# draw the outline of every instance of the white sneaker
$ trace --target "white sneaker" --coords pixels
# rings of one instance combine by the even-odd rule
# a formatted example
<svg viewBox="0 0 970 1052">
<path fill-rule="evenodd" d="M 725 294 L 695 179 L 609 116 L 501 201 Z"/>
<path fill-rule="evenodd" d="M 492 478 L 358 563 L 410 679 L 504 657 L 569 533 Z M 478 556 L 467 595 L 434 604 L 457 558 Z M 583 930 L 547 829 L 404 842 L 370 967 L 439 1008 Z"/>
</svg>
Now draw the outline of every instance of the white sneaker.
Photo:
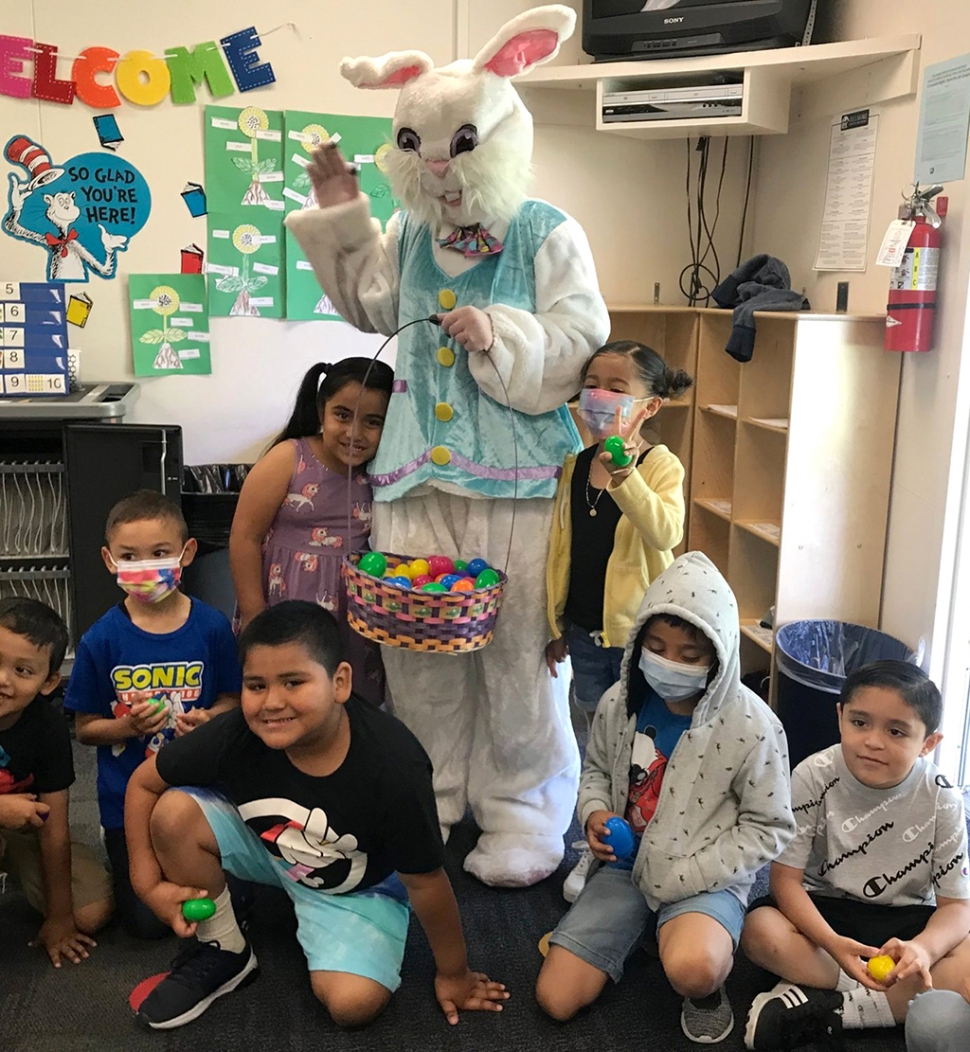
<svg viewBox="0 0 970 1052">
<path fill-rule="evenodd" d="M 594 858 L 586 840 L 575 841 L 571 846 L 575 850 L 580 850 L 580 855 L 578 861 L 565 880 L 563 887 L 563 896 L 566 901 L 571 903 L 575 901 L 585 886 L 589 871 Z"/>
</svg>

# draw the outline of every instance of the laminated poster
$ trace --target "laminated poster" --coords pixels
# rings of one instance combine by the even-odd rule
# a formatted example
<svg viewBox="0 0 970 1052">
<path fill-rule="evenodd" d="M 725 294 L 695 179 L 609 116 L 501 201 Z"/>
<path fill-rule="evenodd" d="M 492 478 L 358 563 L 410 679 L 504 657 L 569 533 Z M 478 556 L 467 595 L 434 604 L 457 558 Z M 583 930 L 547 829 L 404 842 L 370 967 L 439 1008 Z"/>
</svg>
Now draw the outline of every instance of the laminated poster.
<svg viewBox="0 0 970 1052">
<path fill-rule="evenodd" d="M 285 305 L 283 262 L 283 214 L 238 207 L 230 212 L 218 213 L 210 212 L 208 218 L 208 242 L 205 269 L 209 277 L 209 310 L 212 317 L 250 317 L 283 318 Z"/>
<path fill-rule="evenodd" d="M 399 204 L 392 196 L 386 173 L 385 158 L 390 149 L 391 119 L 287 110 L 285 114 L 284 157 L 285 184 L 283 190 L 286 213 L 315 206 L 315 200 L 307 169 L 312 153 L 323 142 L 336 141 L 346 159 L 358 165 L 361 190 L 370 197 L 371 214 L 379 219 L 383 229 Z M 310 265 L 292 234 L 286 230 L 286 317 L 291 320 L 317 320 L 340 319 L 332 303 L 322 292 Z"/>
<path fill-rule="evenodd" d="M 250 207 L 256 214 L 265 211 L 282 213 L 284 209 L 283 132 L 283 115 L 281 111 L 266 110 L 254 105 L 241 109 L 207 105 L 205 109 L 205 178 L 206 206 L 209 213 L 234 211 L 241 206 Z"/>
<path fill-rule="evenodd" d="M 128 277 L 134 371 L 138 377 L 180 374 L 211 374 L 208 317 L 205 278 L 200 274 L 133 274 Z"/>
</svg>

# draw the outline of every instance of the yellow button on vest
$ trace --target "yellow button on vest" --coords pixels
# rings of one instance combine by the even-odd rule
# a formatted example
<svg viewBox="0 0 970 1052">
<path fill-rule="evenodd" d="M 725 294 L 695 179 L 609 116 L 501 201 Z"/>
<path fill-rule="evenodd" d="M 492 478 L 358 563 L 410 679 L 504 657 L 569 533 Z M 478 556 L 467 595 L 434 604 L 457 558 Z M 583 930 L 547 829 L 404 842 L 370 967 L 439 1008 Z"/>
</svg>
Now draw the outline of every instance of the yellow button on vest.
<svg viewBox="0 0 970 1052">
<path fill-rule="evenodd" d="M 455 363 L 455 355 L 452 349 L 442 345 L 437 352 L 437 359 L 440 365 L 449 369 Z"/>
<path fill-rule="evenodd" d="M 436 418 L 440 421 L 445 422 L 449 421 L 453 418 L 454 412 L 453 407 L 449 404 L 445 402 L 440 402 L 436 404 L 435 411 Z"/>
<path fill-rule="evenodd" d="M 439 293 L 438 300 L 439 304 L 444 310 L 449 311 L 455 307 L 457 300 L 454 292 L 450 289 L 442 289 Z"/>
<path fill-rule="evenodd" d="M 431 451 L 431 459 L 433 463 L 439 466 L 445 466 L 450 462 L 451 458 L 450 450 L 444 446 L 436 446 Z"/>
</svg>

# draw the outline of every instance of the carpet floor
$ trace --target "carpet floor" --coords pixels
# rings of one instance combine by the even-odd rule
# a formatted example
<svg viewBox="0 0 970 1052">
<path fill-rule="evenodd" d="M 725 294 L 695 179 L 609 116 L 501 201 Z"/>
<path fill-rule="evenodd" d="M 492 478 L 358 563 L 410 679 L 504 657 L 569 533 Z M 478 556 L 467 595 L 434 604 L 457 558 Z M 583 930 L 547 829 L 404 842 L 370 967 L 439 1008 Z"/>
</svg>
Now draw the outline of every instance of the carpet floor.
<svg viewBox="0 0 970 1052">
<path fill-rule="evenodd" d="M 258 889 L 250 930 L 262 973 L 254 984 L 219 1001 L 195 1023 L 172 1032 L 146 1032 L 137 1027 L 126 1000 L 132 988 L 144 978 L 165 970 L 178 945 L 174 938 L 158 943 L 138 943 L 112 925 L 100 934 L 89 961 L 55 971 L 39 950 L 27 948 L 40 923 L 15 887 L 0 898 L 0 1048 L 5 1052 L 316 1052 L 323 1048 L 337 1052 L 506 1052 L 542 1049 L 546 1052 L 606 1052 L 636 1048 L 637 1052 L 697 1052 L 680 1029 L 680 1001 L 666 982 L 659 961 L 640 951 L 630 961 L 622 983 L 607 989 L 598 1003 L 565 1026 L 552 1022 L 538 1009 L 532 992 L 541 961 L 537 948 L 539 937 L 553 928 L 566 908 L 560 889 L 574 857 L 569 853 L 559 872 L 528 890 L 498 890 L 485 887 L 462 871 L 461 861 L 474 844 L 478 832 L 468 820 L 454 828 L 448 848 L 448 868 L 461 907 L 472 966 L 507 984 L 513 995 L 501 1015 L 468 1013 L 455 1028 L 447 1026 L 433 998 L 433 961 L 420 927 L 412 920 L 401 987 L 382 1016 L 369 1028 L 351 1033 L 338 1030 L 312 996 L 287 899 L 278 890 Z M 725 1052 L 742 1050 L 745 1015 L 754 995 L 772 985 L 772 978 L 740 956 L 727 985 L 736 1016 L 735 1031 L 717 1047 Z M 75 746 L 78 780 L 72 792 L 72 823 L 81 840 L 97 843 L 97 815 L 94 794 L 93 750 Z M 905 1052 L 900 1029 L 872 1031 L 845 1039 L 846 1052 Z"/>
</svg>

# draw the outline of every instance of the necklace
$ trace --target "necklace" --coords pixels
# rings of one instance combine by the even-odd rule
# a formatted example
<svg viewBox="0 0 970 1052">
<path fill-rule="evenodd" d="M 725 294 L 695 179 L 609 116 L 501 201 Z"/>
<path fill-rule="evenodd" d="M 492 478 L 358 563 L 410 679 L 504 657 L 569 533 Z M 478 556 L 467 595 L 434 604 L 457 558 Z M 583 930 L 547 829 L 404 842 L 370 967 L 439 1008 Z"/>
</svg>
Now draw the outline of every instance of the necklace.
<svg viewBox="0 0 970 1052">
<path fill-rule="evenodd" d="M 591 502 L 590 495 L 590 489 L 589 476 L 587 476 L 585 487 L 585 496 L 589 511 L 589 515 L 592 517 L 596 517 L 597 513 L 597 506 L 605 490 L 604 489 L 600 489 L 595 500 Z"/>
</svg>

